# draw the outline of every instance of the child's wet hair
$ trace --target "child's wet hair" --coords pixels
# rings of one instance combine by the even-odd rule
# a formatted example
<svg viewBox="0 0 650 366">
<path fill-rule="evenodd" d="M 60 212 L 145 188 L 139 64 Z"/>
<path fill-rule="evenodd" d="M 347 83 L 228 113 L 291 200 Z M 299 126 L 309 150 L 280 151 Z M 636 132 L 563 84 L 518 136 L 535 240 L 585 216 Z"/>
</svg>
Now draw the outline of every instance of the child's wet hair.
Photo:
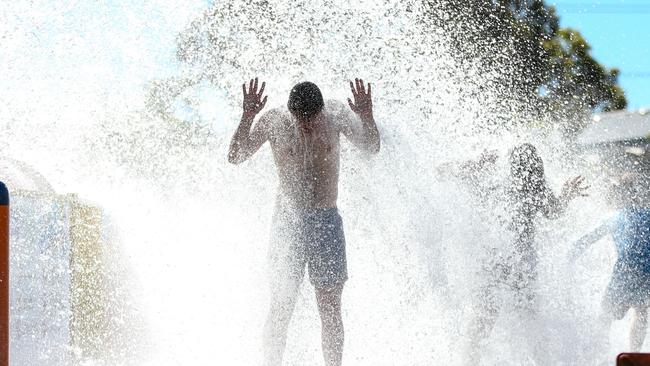
<svg viewBox="0 0 650 366">
<path fill-rule="evenodd" d="M 545 173 L 542 159 L 539 155 L 535 146 L 529 143 L 524 143 L 514 148 L 510 155 L 510 170 L 512 182 L 519 191 L 536 192 L 541 190 L 545 184 Z"/>
</svg>

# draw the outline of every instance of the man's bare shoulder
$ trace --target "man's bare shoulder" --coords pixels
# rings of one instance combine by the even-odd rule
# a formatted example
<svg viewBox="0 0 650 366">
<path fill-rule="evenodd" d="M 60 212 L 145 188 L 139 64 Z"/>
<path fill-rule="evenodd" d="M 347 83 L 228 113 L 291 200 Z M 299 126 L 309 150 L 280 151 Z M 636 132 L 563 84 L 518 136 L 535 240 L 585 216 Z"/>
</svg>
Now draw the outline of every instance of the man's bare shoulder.
<svg viewBox="0 0 650 366">
<path fill-rule="evenodd" d="M 325 101 L 325 113 L 328 119 L 329 119 L 334 123 L 341 128 L 351 125 L 355 124 L 356 120 L 356 117 L 347 104 L 335 99 L 329 99 Z"/>
<path fill-rule="evenodd" d="M 265 121 L 274 124 L 281 122 L 286 122 L 289 118 L 289 112 L 286 108 L 276 107 L 278 108 L 273 108 L 267 111 L 260 116 L 260 121 Z"/>
<path fill-rule="evenodd" d="M 279 108 L 274 108 L 267 111 L 260 117 L 259 122 L 269 133 L 269 137 L 272 138 L 276 137 L 285 133 L 290 126 L 291 121 L 289 112 L 285 108 L 277 107 Z"/>
<path fill-rule="evenodd" d="M 325 105 L 325 109 L 326 113 L 339 114 L 345 111 L 347 107 L 344 103 L 338 100 L 334 99 L 327 99 L 324 104 Z"/>
</svg>

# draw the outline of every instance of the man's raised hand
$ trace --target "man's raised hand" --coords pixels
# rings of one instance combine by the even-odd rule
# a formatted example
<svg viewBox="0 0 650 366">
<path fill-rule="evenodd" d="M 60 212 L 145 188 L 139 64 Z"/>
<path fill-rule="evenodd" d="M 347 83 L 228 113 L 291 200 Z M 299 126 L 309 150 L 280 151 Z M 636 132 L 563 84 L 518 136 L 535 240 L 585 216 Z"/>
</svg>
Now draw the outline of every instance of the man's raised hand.
<svg viewBox="0 0 650 366">
<path fill-rule="evenodd" d="M 252 118 L 256 116 L 264 107 L 267 101 L 267 96 L 262 97 L 265 87 L 265 82 L 262 83 L 260 88 L 258 92 L 258 78 L 256 77 L 255 79 L 251 79 L 247 89 L 246 83 L 242 84 L 242 89 L 244 97 L 243 102 L 243 113 L 244 117 L 248 117 Z"/>
<path fill-rule="evenodd" d="M 372 104 L 371 85 L 369 82 L 366 89 L 363 80 L 356 78 L 354 83 L 350 80 L 350 88 L 353 95 L 354 103 L 352 99 L 348 98 L 348 102 L 351 110 L 363 118 L 372 118 L 373 114 L 372 109 Z"/>
</svg>

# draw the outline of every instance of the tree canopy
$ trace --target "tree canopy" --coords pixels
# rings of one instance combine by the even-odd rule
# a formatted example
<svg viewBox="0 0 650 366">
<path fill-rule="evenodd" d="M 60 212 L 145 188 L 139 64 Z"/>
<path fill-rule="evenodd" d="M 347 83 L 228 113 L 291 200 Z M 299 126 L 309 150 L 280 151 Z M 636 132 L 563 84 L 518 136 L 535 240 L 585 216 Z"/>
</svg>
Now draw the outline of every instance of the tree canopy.
<svg viewBox="0 0 650 366">
<path fill-rule="evenodd" d="M 321 77 L 335 79 L 347 74 L 372 71 L 375 78 L 398 74 L 414 80 L 402 80 L 408 84 L 432 83 L 438 88 L 458 88 L 447 93 L 467 93 L 479 104 L 485 105 L 508 124 L 512 119 L 546 120 L 552 123 L 572 125 L 566 128 L 572 131 L 582 126 L 573 123 L 592 112 L 624 109 L 627 104 L 623 91 L 618 84 L 619 71 L 599 64 L 591 54 L 589 44 L 577 30 L 560 28 L 557 11 L 542 0 L 499 0 L 477 1 L 435 0 L 407 0 L 397 3 L 385 0 L 383 4 L 384 18 L 377 18 L 376 10 L 364 11 L 362 5 L 315 7 L 306 1 L 295 4 L 265 0 L 230 2 L 215 4 L 179 35 L 177 56 L 180 63 L 193 72 L 189 82 L 158 83 L 155 96 L 163 92 L 175 97 L 179 92 L 170 92 L 186 84 L 191 85 L 204 78 L 230 91 L 240 74 L 267 73 L 288 76 L 294 70 L 322 70 Z M 446 65 L 436 53 L 454 50 L 455 64 Z M 396 87 L 390 98 L 403 99 L 409 94 L 408 86 Z M 432 47 L 425 44 L 446 43 L 450 47 Z"/>
<path fill-rule="evenodd" d="M 602 66 L 591 54 L 591 48 L 587 41 L 577 30 L 560 28 L 558 16 L 554 7 L 545 4 L 544 0 L 499 0 L 462 2 L 442 0 L 437 2 L 429 2 L 434 6 L 441 6 L 457 21 L 452 24 L 445 20 L 439 21 L 439 25 L 446 28 L 453 33 L 458 47 L 467 47 L 468 43 L 475 45 L 476 53 L 488 59 L 507 48 L 507 62 L 514 67 L 503 83 L 531 101 L 538 110 L 549 112 L 566 111 L 606 111 L 623 109 L 628 105 L 623 91 L 618 84 L 619 70 Z M 503 64 L 496 63 L 494 67 L 503 67 Z"/>
</svg>

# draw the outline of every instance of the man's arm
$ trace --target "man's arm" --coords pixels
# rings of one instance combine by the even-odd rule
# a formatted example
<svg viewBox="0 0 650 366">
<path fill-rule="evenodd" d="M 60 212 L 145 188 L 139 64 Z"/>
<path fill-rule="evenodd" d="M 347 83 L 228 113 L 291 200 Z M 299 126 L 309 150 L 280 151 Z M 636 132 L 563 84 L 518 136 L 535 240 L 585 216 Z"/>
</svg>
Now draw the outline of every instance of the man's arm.
<svg viewBox="0 0 650 366">
<path fill-rule="evenodd" d="M 345 136 L 349 140 L 356 146 L 370 153 L 377 154 L 380 149 L 380 139 L 378 130 L 373 115 L 372 106 L 371 83 L 368 84 L 367 92 L 362 79 L 355 79 L 355 83 L 350 82 L 350 87 L 354 98 L 354 102 L 348 98 L 348 103 L 352 111 L 357 114 L 361 121 L 360 129 L 353 125 L 352 121 L 347 120 L 343 122 L 342 131 Z"/>
<path fill-rule="evenodd" d="M 265 87 L 265 82 L 262 83 L 261 87 L 258 92 L 258 78 L 250 80 L 248 88 L 248 93 L 245 82 L 242 86 L 244 96 L 242 117 L 239 125 L 231 141 L 228 157 L 228 161 L 233 164 L 238 164 L 246 160 L 256 152 L 269 137 L 268 129 L 268 120 L 263 116 L 251 131 L 251 128 L 256 115 L 264 108 L 267 100 L 267 95 L 262 99 L 263 92 Z"/>
</svg>

